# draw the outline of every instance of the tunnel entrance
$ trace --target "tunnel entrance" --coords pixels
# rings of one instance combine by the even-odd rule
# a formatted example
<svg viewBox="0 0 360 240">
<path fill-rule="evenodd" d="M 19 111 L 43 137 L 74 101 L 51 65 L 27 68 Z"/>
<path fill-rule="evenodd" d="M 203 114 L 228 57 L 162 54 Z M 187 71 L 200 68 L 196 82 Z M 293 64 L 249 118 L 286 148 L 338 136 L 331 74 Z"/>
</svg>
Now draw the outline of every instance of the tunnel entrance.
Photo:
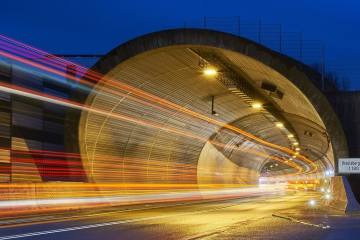
<svg viewBox="0 0 360 240">
<path fill-rule="evenodd" d="M 105 75 L 84 100 L 87 105 L 96 110 L 82 113 L 79 125 L 79 146 L 88 177 L 95 182 L 210 184 L 257 184 L 260 177 L 273 181 L 294 181 L 321 180 L 333 174 L 337 157 L 347 156 L 346 140 L 336 116 L 326 99 L 315 86 L 311 78 L 314 73 L 302 64 L 245 39 L 219 32 L 194 29 L 164 31 L 143 36 L 117 47 L 95 65 L 93 69 Z M 341 188 L 341 178 L 334 185 L 335 191 Z"/>
</svg>

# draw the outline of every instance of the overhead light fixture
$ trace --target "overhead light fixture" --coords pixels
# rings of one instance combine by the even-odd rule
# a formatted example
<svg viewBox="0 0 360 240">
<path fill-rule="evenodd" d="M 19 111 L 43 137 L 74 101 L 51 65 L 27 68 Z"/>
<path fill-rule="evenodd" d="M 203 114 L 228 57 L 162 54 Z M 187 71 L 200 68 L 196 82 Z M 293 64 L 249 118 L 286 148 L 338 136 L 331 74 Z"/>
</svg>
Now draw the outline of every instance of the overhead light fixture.
<svg viewBox="0 0 360 240">
<path fill-rule="evenodd" d="M 280 128 L 284 127 L 284 124 L 280 122 L 277 122 L 276 125 L 276 127 Z"/>
<path fill-rule="evenodd" d="M 288 138 L 293 138 L 295 136 L 292 134 L 288 134 Z"/>
<path fill-rule="evenodd" d="M 298 147 L 295 148 L 296 151 L 300 151 L 300 148 Z"/>
<path fill-rule="evenodd" d="M 294 146 L 298 146 L 300 144 L 298 142 L 294 142 L 293 144 Z"/>
<path fill-rule="evenodd" d="M 313 199 L 312 198 L 309 202 L 309 205 L 312 207 L 316 206 L 316 201 Z"/>
<path fill-rule="evenodd" d="M 203 73 L 207 76 L 214 76 L 218 74 L 216 73 L 218 73 L 216 69 L 212 68 L 208 68 L 204 69 Z"/>
<path fill-rule="evenodd" d="M 262 104 L 257 102 L 254 102 L 254 104 L 253 102 L 251 106 L 253 107 L 251 108 L 258 109 L 262 107 Z"/>
</svg>

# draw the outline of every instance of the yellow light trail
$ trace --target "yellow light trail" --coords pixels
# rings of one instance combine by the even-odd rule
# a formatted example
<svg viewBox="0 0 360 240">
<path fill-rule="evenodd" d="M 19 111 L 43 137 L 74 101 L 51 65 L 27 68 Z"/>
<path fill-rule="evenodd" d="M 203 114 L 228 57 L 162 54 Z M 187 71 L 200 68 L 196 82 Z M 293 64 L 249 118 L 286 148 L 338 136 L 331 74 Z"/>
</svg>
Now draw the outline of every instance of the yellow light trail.
<svg viewBox="0 0 360 240">
<path fill-rule="evenodd" d="M 89 80 L 93 80 L 97 82 L 101 79 L 102 81 L 106 81 L 110 86 L 110 88 L 115 87 L 115 89 L 126 91 L 130 92 L 140 97 L 142 97 L 153 102 L 190 115 L 197 118 L 216 125 L 226 128 L 242 135 L 261 144 L 262 145 L 270 147 L 270 148 L 279 150 L 290 155 L 296 154 L 298 153 L 291 149 L 268 142 L 252 134 L 231 125 L 208 117 L 166 100 L 151 94 L 129 85 L 122 83 L 117 82 L 107 78 L 93 71 L 90 71 L 88 76 L 90 76 Z M 46 71 L 63 76 L 76 82 L 80 82 L 84 84 L 92 86 L 92 84 L 78 77 L 67 74 L 55 69 L 50 69 L 50 68 L 26 59 L 22 59 L 16 56 L 0 51 L 0 55 L 2 55 L 6 57 L 29 65 L 40 69 Z M 297 158 L 309 164 L 313 168 L 313 172 L 317 171 L 317 165 L 312 161 L 306 157 L 300 154 L 298 154 Z M 100 78 L 94 79 L 94 75 Z M 117 93 L 112 90 L 113 95 Z M 112 113 L 107 113 L 105 114 L 109 115 Z"/>
<path fill-rule="evenodd" d="M 33 90 L 25 89 L 21 87 L 10 84 L 4 83 L 0 83 L 0 90 L 5 92 L 22 96 L 38 100 L 55 104 L 79 110 L 86 111 L 103 115 L 108 115 L 110 114 L 106 111 L 92 107 L 88 107 L 84 105 L 69 100 L 51 96 L 38 92 Z M 128 116 L 112 113 L 111 117 L 119 120 L 132 122 L 138 124 L 159 129 L 192 138 L 205 142 L 209 139 L 194 135 L 192 132 L 187 132 L 177 129 L 163 126 L 159 124 L 151 122 L 133 118 Z M 286 162 L 278 158 L 273 159 L 280 161 L 289 166 L 293 167 L 294 163 L 290 162 Z M 213 141 L 212 140 L 212 144 L 221 146 L 225 146 Z M 300 167 L 296 169 L 300 170 Z"/>
</svg>

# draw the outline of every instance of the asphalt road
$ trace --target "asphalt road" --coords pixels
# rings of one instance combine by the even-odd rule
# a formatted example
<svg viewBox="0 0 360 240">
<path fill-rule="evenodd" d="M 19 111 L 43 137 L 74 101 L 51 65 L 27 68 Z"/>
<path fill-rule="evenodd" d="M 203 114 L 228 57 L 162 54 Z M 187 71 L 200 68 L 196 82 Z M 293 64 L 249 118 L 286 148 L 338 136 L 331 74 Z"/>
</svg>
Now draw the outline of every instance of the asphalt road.
<svg viewBox="0 0 360 240">
<path fill-rule="evenodd" d="M 328 225 L 322 218 L 299 220 L 299 216 L 309 216 L 309 211 L 317 216 L 322 216 L 320 210 L 310 209 L 307 203 L 309 199 L 318 197 L 312 193 L 292 193 L 286 195 L 274 196 L 252 197 L 219 201 L 208 201 L 183 202 L 116 207 L 66 212 L 57 214 L 30 216 L 25 218 L 5 219 L 0 220 L 0 240 L 9 239 L 145 239 L 276 239 L 280 236 L 284 239 L 303 239 L 306 235 L 313 237 L 307 239 L 322 239 L 326 233 Z M 298 215 L 296 219 L 288 218 L 289 214 Z M 296 230 L 301 232 L 295 235 Z"/>
</svg>

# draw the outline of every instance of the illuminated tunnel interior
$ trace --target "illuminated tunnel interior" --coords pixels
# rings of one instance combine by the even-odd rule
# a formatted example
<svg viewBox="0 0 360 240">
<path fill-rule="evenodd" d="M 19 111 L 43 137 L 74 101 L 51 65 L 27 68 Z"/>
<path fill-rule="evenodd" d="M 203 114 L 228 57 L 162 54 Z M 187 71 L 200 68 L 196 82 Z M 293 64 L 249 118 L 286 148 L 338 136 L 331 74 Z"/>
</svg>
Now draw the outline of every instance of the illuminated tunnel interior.
<svg viewBox="0 0 360 240">
<path fill-rule="evenodd" d="M 105 75 L 88 96 L 82 96 L 86 105 L 97 111 L 83 111 L 79 123 L 79 148 L 88 177 L 94 182 L 151 183 L 179 183 L 204 184 L 255 184 L 259 182 L 308 182 L 314 183 L 334 174 L 334 155 L 346 155 L 346 144 L 342 141 L 343 133 L 334 112 L 314 85 L 301 64 L 248 41 L 223 33 L 201 30 L 175 30 L 151 34 L 131 41 L 115 49 L 97 63 L 93 69 Z"/>
<path fill-rule="evenodd" d="M 253 184 L 257 182 L 261 172 L 265 176 L 270 175 L 325 172 L 325 169 L 333 169 L 333 155 L 325 127 L 315 109 L 302 93 L 283 76 L 267 66 L 241 54 L 217 48 L 196 46 L 175 46 L 146 52 L 121 63 L 104 76 L 105 80 L 95 87 L 86 102 L 91 108 L 105 110 L 107 115 L 88 112 L 83 112 L 80 124 L 80 132 L 81 154 L 87 162 L 87 171 L 95 182 L 111 181 L 122 182 L 170 182 L 193 183 L 199 182 L 210 183 L 237 183 Z M 125 83 L 147 93 L 148 96 L 140 97 L 130 91 L 119 90 L 114 92 L 114 83 Z M 237 131 L 238 129 L 254 135 L 255 139 L 250 139 Z M 277 146 L 273 147 L 261 144 L 257 138 Z M 314 162 L 310 164 L 296 155 L 302 155 Z M 213 74 L 203 73 L 210 68 L 217 72 Z M 278 146 L 293 152 L 279 151 Z M 119 115 L 132 119 L 118 119 Z M 111 79 L 110 83 L 105 79 Z"/>
</svg>

